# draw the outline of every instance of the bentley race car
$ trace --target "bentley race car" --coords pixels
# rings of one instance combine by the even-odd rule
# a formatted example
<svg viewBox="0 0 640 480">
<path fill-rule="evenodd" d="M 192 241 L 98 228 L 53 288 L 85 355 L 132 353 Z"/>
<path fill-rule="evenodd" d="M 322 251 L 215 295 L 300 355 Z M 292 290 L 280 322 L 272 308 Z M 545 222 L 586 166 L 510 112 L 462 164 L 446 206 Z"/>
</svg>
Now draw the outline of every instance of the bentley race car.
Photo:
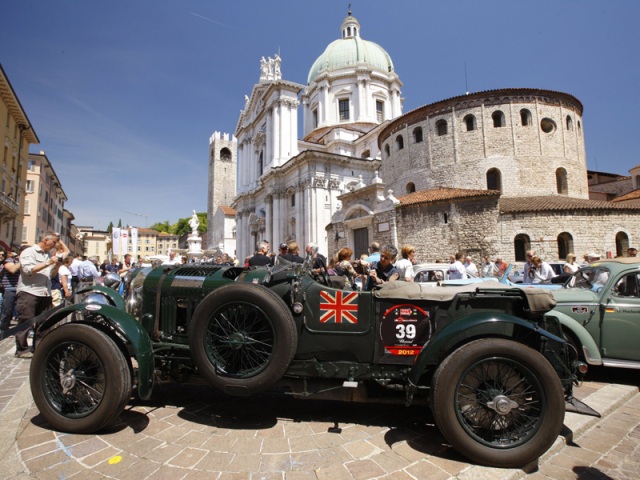
<svg viewBox="0 0 640 480">
<path fill-rule="evenodd" d="M 272 267 L 166 266 L 136 270 L 127 281 L 122 295 L 104 285 L 90 288 L 82 302 L 52 310 L 38 320 L 38 328 L 47 332 L 35 352 L 30 369 L 30 384 L 35 403 L 44 419 L 56 430 L 75 433 L 95 433 L 118 418 L 134 393 L 143 401 L 151 397 L 155 381 L 180 381 L 198 374 L 214 388 L 231 396 L 250 396 L 270 389 L 301 397 L 359 401 L 396 401 L 400 404 L 418 403 L 430 406 L 437 426 L 454 448 L 476 463 L 500 467 L 518 467 L 534 461 L 553 444 L 563 425 L 566 401 L 573 402 L 572 389 L 586 370 L 566 344 L 557 318 L 549 312 L 556 303 L 547 290 L 511 288 L 493 281 L 458 287 L 436 287 L 397 281 L 372 292 L 337 289 L 327 274 L 313 275 L 308 259 L 304 264 L 279 263 Z"/>
</svg>

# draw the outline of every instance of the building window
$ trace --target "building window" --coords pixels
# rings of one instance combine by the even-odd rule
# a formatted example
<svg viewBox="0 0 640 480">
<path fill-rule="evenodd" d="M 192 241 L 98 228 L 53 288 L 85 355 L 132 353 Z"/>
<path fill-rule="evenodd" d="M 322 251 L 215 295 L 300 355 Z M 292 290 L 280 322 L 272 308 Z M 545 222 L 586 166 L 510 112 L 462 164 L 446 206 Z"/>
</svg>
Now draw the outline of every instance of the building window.
<svg viewBox="0 0 640 480">
<path fill-rule="evenodd" d="M 312 111 L 313 123 L 313 128 L 317 128 L 318 126 L 318 112 L 317 108 Z"/>
<path fill-rule="evenodd" d="M 377 99 L 376 104 L 376 111 L 377 121 L 379 122 L 383 122 L 384 120 L 384 102 Z"/>
<path fill-rule="evenodd" d="M 385 146 L 385 153 L 387 158 L 390 157 L 390 148 L 388 144 L 386 145 Z"/>
<path fill-rule="evenodd" d="M 532 117 L 531 112 L 527 109 L 521 109 L 520 111 L 521 125 L 524 126 L 531 126 L 532 122 Z"/>
<path fill-rule="evenodd" d="M 627 256 L 627 251 L 630 245 L 629 243 L 629 239 L 628 235 L 624 232 L 618 232 L 615 237 L 616 247 L 616 256 L 620 257 Z"/>
<path fill-rule="evenodd" d="M 557 193 L 565 195 L 568 194 L 568 177 L 566 169 L 562 168 L 558 168 L 556 171 L 556 175 Z M 559 258 L 564 258 L 563 256 Z"/>
<path fill-rule="evenodd" d="M 264 167 L 263 162 L 263 152 L 260 152 L 258 162 L 258 175 L 259 177 L 263 175 L 263 171 Z"/>
<path fill-rule="evenodd" d="M 402 150 L 404 148 L 404 144 L 403 137 L 400 135 L 399 134 L 396 138 L 396 142 L 397 148 L 398 150 Z"/>
<path fill-rule="evenodd" d="M 30 213 L 30 200 L 26 199 L 24 203 L 24 213 L 25 215 L 29 215 Z"/>
<path fill-rule="evenodd" d="M 420 143 L 423 142 L 423 131 L 421 127 L 416 127 L 413 131 L 414 142 L 416 143 Z"/>
<path fill-rule="evenodd" d="M 366 159 L 370 157 L 371 155 L 370 150 L 366 150 L 361 154 L 361 158 Z"/>
<path fill-rule="evenodd" d="M 26 183 L 26 189 L 25 189 L 27 193 L 33 193 L 34 191 L 34 181 L 32 180 L 27 180 Z"/>
<path fill-rule="evenodd" d="M 414 193 L 416 190 L 415 184 L 413 182 L 409 182 L 406 187 L 406 191 L 409 195 L 409 193 Z"/>
<path fill-rule="evenodd" d="M 349 100 L 347 99 L 343 99 L 339 100 L 339 117 L 340 121 L 344 121 L 349 120 L 350 117 L 349 113 Z"/>
<path fill-rule="evenodd" d="M 502 192 L 501 177 L 501 171 L 495 168 L 491 168 L 493 169 L 488 170 L 486 175 L 487 183 L 487 190 L 496 190 Z"/>
<path fill-rule="evenodd" d="M 435 125 L 436 125 L 437 135 L 439 136 L 443 136 L 447 134 L 448 132 L 448 125 L 446 120 L 438 120 Z"/>
<path fill-rule="evenodd" d="M 562 232 L 564 233 L 559 234 L 557 238 L 558 252 L 558 259 L 566 259 L 567 255 L 574 251 L 573 238 L 571 234 L 567 232 Z"/>
<path fill-rule="evenodd" d="M 470 114 L 469 114 L 465 116 L 463 120 L 466 126 L 466 131 L 472 131 L 476 130 L 476 119 L 474 115 Z"/>
<path fill-rule="evenodd" d="M 518 234 L 514 239 L 514 246 L 515 260 L 521 262 L 527 261 L 526 255 L 526 251 L 531 249 L 530 244 L 531 246 L 530 237 L 525 234 Z"/>
<path fill-rule="evenodd" d="M 544 133 L 553 133 L 556 129 L 556 122 L 555 122 L 549 118 L 543 118 L 540 122 L 540 127 Z"/>
<path fill-rule="evenodd" d="M 492 115 L 493 124 L 494 128 L 501 128 L 505 126 L 505 118 L 503 112 L 499 110 L 493 112 Z"/>
<path fill-rule="evenodd" d="M 568 115 L 566 117 L 566 127 L 568 131 L 572 131 L 573 129 L 573 122 L 572 118 Z"/>
<path fill-rule="evenodd" d="M 296 197 L 295 193 L 292 193 L 291 196 L 291 207 L 295 207 L 296 201 Z"/>
</svg>

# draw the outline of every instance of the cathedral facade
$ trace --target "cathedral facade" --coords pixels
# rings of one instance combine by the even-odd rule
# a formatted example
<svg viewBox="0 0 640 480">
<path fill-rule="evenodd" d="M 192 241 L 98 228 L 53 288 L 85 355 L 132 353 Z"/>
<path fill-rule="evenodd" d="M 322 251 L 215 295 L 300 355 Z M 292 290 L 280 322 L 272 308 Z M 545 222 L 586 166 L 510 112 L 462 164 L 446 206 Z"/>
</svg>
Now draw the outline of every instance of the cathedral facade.
<svg viewBox="0 0 640 480">
<path fill-rule="evenodd" d="M 269 240 L 272 245 L 294 240 L 301 244 L 317 242 L 322 253 L 332 255 L 347 245 L 359 256 L 373 240 L 396 245 L 415 244 L 421 261 L 440 260 L 459 250 L 478 256 L 499 256 L 508 261 L 523 261 L 525 250 L 534 249 L 546 260 L 563 259 L 569 251 L 579 255 L 594 251 L 604 256 L 621 254 L 640 237 L 639 208 L 634 202 L 590 201 L 581 102 L 570 94 L 539 89 L 514 88 L 475 93 L 436 102 L 402 114 L 401 83 L 390 57 L 381 46 L 361 38 L 361 24 L 349 13 L 340 27 L 340 35 L 312 64 L 305 86 L 282 79 L 281 57 L 261 59 L 260 79 L 246 99 L 233 138 L 237 143 L 235 195 L 231 205 L 235 212 L 236 255 L 240 258 L 253 254 L 257 240 Z M 298 112 L 301 108 L 303 119 L 302 139 L 298 138 Z M 210 202 L 216 193 L 210 172 Z"/>
</svg>

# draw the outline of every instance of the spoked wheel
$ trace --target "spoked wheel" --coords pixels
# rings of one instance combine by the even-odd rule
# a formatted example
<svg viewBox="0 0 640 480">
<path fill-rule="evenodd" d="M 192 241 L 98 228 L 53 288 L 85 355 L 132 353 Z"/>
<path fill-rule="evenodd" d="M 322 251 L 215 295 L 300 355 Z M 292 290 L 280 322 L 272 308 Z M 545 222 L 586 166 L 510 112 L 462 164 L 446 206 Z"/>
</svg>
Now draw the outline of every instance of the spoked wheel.
<svg viewBox="0 0 640 480">
<path fill-rule="evenodd" d="M 74 433 L 89 433 L 96 432 L 110 423 L 121 413 L 131 394 L 131 374 L 125 357 L 110 337 L 93 327 L 81 324 L 67 324 L 55 329 L 43 338 L 35 352 L 30 369 L 30 384 L 35 403 L 45 420 L 56 430 Z"/>
<path fill-rule="evenodd" d="M 248 395 L 267 389 L 283 376 L 296 351 L 297 343 L 297 333 L 292 316 L 284 301 L 271 291 L 261 286 L 249 284 L 231 284 L 216 289 L 201 302 L 193 316 L 189 336 L 192 356 L 202 375 L 215 387 L 231 395 Z"/>
<path fill-rule="evenodd" d="M 455 449 L 475 462 L 491 466 L 508 468 L 522 466 L 535 460 L 551 446 L 560 432 L 564 417 L 564 396 L 562 386 L 558 376 L 549 363 L 539 352 L 513 341 L 501 339 L 486 339 L 472 342 L 459 348 L 442 363 L 433 378 L 432 407 L 436 424 Z"/>
</svg>

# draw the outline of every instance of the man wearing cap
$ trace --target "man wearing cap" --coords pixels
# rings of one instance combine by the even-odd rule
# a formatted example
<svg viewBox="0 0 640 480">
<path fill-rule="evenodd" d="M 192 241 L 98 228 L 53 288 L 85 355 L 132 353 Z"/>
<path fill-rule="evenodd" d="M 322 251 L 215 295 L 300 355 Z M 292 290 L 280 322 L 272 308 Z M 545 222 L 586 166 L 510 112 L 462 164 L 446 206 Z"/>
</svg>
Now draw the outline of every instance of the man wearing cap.
<svg viewBox="0 0 640 480">
<path fill-rule="evenodd" d="M 269 247 L 267 242 L 263 241 L 259 241 L 257 245 L 257 249 L 255 254 L 249 259 L 248 264 L 250 266 L 265 266 L 271 264 L 271 259 L 268 255 Z"/>
<path fill-rule="evenodd" d="M 585 258 L 586 263 L 590 264 L 599 260 L 600 260 L 600 255 L 599 255 L 595 253 L 589 253 L 585 255 L 584 260 Z"/>
</svg>

